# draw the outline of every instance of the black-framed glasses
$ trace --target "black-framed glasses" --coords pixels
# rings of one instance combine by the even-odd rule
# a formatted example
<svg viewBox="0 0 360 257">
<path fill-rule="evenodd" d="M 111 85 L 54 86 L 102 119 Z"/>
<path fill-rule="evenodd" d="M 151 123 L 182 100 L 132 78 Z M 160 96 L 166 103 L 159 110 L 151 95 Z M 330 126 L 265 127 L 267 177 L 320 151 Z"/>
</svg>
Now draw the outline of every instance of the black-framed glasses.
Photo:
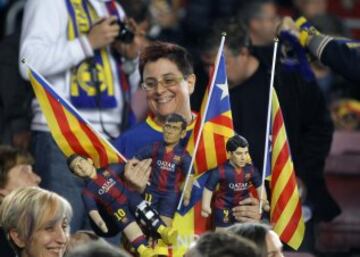
<svg viewBox="0 0 360 257">
<path fill-rule="evenodd" d="M 150 78 L 145 79 L 143 83 L 141 84 L 143 89 L 147 91 L 151 91 L 153 90 L 160 84 L 165 88 L 167 88 L 175 86 L 179 84 L 185 77 L 183 76 L 166 76 L 160 79 Z"/>
</svg>

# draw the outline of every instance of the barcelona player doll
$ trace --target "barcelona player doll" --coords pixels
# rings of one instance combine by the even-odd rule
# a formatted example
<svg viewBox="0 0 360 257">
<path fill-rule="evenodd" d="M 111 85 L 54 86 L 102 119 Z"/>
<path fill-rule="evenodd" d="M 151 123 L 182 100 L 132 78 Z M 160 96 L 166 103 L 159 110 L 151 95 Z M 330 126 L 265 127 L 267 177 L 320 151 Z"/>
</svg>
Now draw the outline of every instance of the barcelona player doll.
<svg viewBox="0 0 360 257">
<path fill-rule="evenodd" d="M 181 115 L 173 113 L 167 116 L 163 128 L 163 141 L 159 141 L 143 148 L 140 152 L 135 155 L 136 159 L 141 160 L 149 158 L 152 158 L 150 178 L 144 192 L 144 197 L 159 213 L 161 218 L 167 226 L 171 226 L 172 222 L 180 196 L 181 187 L 187 175 L 191 160 L 191 157 L 182 145 L 179 143 L 181 139 L 185 137 L 187 124 L 185 119 Z M 190 182 L 184 192 L 184 206 L 188 204 L 191 192 L 192 184 L 192 171 L 190 174 Z"/>
<path fill-rule="evenodd" d="M 106 169 L 96 169 L 91 159 L 85 158 L 79 155 L 74 154 L 68 158 L 67 162 L 70 169 L 74 174 L 86 180 L 86 185 L 83 190 L 83 199 L 88 210 L 90 218 L 100 229 L 103 233 L 107 233 L 109 229 L 107 225 L 107 221 L 103 219 L 98 210 L 99 205 L 106 210 L 114 220 L 119 230 L 123 232 L 126 237 L 141 257 L 149 257 L 163 255 L 167 255 L 168 251 L 167 247 L 157 246 L 154 248 L 149 247 L 147 240 L 136 220 L 145 225 L 147 230 L 153 233 L 151 236 L 161 238 L 167 244 L 173 244 L 177 236 L 177 231 L 166 226 L 160 218 L 156 211 L 141 197 L 139 193 L 133 190 L 122 180 L 121 176 L 124 166 L 115 165 L 113 170 L 110 166 Z M 130 160 L 125 166 L 125 169 L 134 167 Z M 150 158 L 144 162 L 151 162 Z"/>
<path fill-rule="evenodd" d="M 269 211 L 269 206 L 265 190 L 263 190 L 262 197 L 260 197 L 261 193 L 262 180 L 258 171 L 249 161 L 249 145 L 246 139 L 238 134 L 228 139 L 226 146 L 228 156 L 228 160 L 223 164 L 210 171 L 210 174 L 204 188 L 202 199 L 202 210 L 201 215 L 204 217 L 208 217 L 213 211 L 214 223 L 216 230 L 221 230 L 235 223 L 235 219 L 232 214 L 232 208 L 238 205 L 240 201 L 248 197 L 249 197 L 251 187 L 256 189 L 257 194 L 263 202 L 263 207 L 265 211 Z M 212 210 L 211 205 L 213 195 L 214 193 L 213 206 Z"/>
</svg>

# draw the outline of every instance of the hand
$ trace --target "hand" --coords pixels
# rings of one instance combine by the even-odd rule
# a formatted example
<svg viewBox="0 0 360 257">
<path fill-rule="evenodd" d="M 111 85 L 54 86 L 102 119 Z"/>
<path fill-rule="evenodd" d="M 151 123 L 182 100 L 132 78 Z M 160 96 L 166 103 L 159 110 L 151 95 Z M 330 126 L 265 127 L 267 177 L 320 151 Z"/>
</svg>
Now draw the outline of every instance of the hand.
<svg viewBox="0 0 360 257">
<path fill-rule="evenodd" d="M 209 207 L 202 207 L 201 214 L 201 216 L 207 218 L 212 212 L 211 208 Z"/>
<path fill-rule="evenodd" d="M 307 195 L 307 188 L 302 179 L 298 177 L 296 177 L 297 181 L 297 183 L 299 194 L 300 197 L 302 202 L 304 203 L 306 201 Z"/>
<path fill-rule="evenodd" d="M 188 206 L 190 202 L 191 194 L 192 193 L 184 192 L 183 204 L 184 206 Z"/>
<path fill-rule="evenodd" d="M 141 193 L 143 192 L 148 182 L 151 170 L 151 165 L 152 159 L 145 159 L 141 161 L 140 161 L 136 159 L 130 159 L 125 166 L 125 173 L 124 171 L 125 178 L 130 184 L 134 189 Z"/>
<path fill-rule="evenodd" d="M 178 22 L 178 17 L 176 8 L 174 8 L 166 1 L 153 1 L 150 7 L 152 13 L 155 21 L 155 23 L 159 24 L 161 28 L 172 28 L 176 26 Z"/>
<path fill-rule="evenodd" d="M 270 210 L 270 205 L 268 200 L 267 199 L 263 199 L 261 200 L 262 208 L 265 212 L 269 212 Z"/>
<path fill-rule="evenodd" d="M 90 44 L 91 46 L 94 50 L 102 48 L 107 46 L 112 43 L 115 39 L 119 32 L 119 25 L 116 23 L 117 17 L 113 16 L 101 19 L 92 26 L 87 36 Z"/>
<path fill-rule="evenodd" d="M 132 19 L 128 19 L 127 21 L 124 21 L 134 34 L 134 38 L 132 42 L 130 43 L 125 43 L 119 40 L 115 40 L 112 46 L 119 54 L 127 59 L 132 60 L 138 57 L 140 51 L 142 39 L 143 38 L 145 34 L 140 29 L 136 22 Z"/>
<path fill-rule="evenodd" d="M 249 197 L 239 202 L 239 206 L 237 206 L 232 209 L 234 217 L 238 222 L 247 223 L 247 222 L 251 223 L 255 223 L 259 222 L 261 218 L 261 213 L 259 212 L 260 204 L 259 206 L 259 201 L 257 198 Z"/>
<path fill-rule="evenodd" d="M 285 16 L 282 20 L 277 29 L 277 34 L 280 35 L 280 33 L 284 31 L 288 32 L 293 35 L 297 38 L 299 39 L 300 35 L 300 29 L 296 26 L 295 22 L 291 17 L 287 16 Z"/>
<path fill-rule="evenodd" d="M 105 222 L 104 221 L 97 210 L 91 210 L 89 213 L 89 215 L 96 225 L 100 228 L 102 232 L 107 233 L 108 231 L 108 229 Z"/>
</svg>

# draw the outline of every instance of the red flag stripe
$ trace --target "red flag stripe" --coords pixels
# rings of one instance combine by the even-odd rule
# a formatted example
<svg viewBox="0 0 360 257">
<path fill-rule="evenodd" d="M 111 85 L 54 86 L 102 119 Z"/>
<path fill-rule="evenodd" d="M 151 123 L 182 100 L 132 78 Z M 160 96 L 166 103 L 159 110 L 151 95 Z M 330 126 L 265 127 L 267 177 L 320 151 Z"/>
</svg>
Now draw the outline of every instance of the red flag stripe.
<svg viewBox="0 0 360 257">
<path fill-rule="evenodd" d="M 88 157 L 90 156 L 88 152 L 83 148 L 75 134 L 73 132 L 70 125 L 69 124 L 67 119 L 63 108 L 61 104 L 60 106 L 57 101 L 52 97 L 53 96 L 46 91 L 45 92 L 48 99 L 52 109 L 55 117 L 58 122 L 59 127 L 63 135 L 70 144 L 69 144 L 73 151 L 81 155 L 84 155 Z"/>
<path fill-rule="evenodd" d="M 289 223 L 287 225 L 280 237 L 284 242 L 289 242 L 294 233 L 299 225 L 302 216 L 302 212 L 301 207 L 302 209 L 300 198 L 298 201 L 295 209 Z"/>
<path fill-rule="evenodd" d="M 271 188 L 274 188 L 274 186 L 277 182 L 278 178 L 280 175 L 289 158 L 289 154 L 287 142 L 285 142 L 275 161 L 274 167 L 272 173 L 271 184 L 270 182 Z"/>
<path fill-rule="evenodd" d="M 208 223 L 207 219 L 202 217 L 201 214 L 202 204 L 201 206 L 201 201 L 194 205 L 194 225 L 195 223 L 194 230 L 194 234 L 199 235 L 200 235 L 206 231 L 209 226 L 208 227 Z"/>
<path fill-rule="evenodd" d="M 232 119 L 227 116 L 223 115 L 220 115 L 208 121 L 209 122 L 215 123 L 215 124 L 227 127 L 227 128 L 231 128 L 231 129 L 233 128 L 233 124 Z"/>
<path fill-rule="evenodd" d="M 83 130 L 89 138 L 90 139 L 92 144 L 98 153 L 100 160 L 100 167 L 103 167 L 109 164 L 108 156 L 105 148 L 103 144 L 95 134 L 84 124 L 80 123 L 80 125 Z"/>
<path fill-rule="evenodd" d="M 215 144 L 215 149 L 226 149 L 224 137 L 221 135 L 215 134 L 213 135 Z M 217 163 L 221 163 L 225 158 L 226 160 L 226 152 L 224 151 L 216 151 L 215 150 L 216 154 Z"/>
<path fill-rule="evenodd" d="M 271 218 L 271 222 L 274 223 L 276 223 L 281 215 L 282 215 L 284 208 L 285 210 L 286 205 L 288 202 L 293 193 L 293 192 L 296 188 L 296 185 L 295 180 L 293 176 L 290 176 L 289 179 L 283 189 L 276 203 L 274 209 L 277 211 L 275 212 L 274 212 Z"/>
<path fill-rule="evenodd" d="M 196 158 L 197 168 L 198 171 L 204 171 L 208 170 L 206 159 L 206 155 L 205 144 L 203 136 L 201 133 L 200 138 L 198 150 L 196 154 Z"/>
<path fill-rule="evenodd" d="M 274 116 L 273 125 L 273 131 L 272 129 L 273 136 L 274 142 L 276 137 L 277 138 L 278 135 L 280 130 L 283 125 L 283 118 L 280 109 L 278 108 Z"/>
</svg>

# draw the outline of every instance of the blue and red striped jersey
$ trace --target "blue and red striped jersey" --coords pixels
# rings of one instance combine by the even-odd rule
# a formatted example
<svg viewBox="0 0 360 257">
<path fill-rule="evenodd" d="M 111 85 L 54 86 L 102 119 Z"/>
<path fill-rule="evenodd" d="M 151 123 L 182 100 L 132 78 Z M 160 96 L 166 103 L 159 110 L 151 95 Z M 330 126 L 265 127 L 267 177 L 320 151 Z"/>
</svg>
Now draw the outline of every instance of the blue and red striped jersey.
<svg viewBox="0 0 360 257">
<path fill-rule="evenodd" d="M 141 160 L 149 158 L 152 158 L 152 168 L 150 178 L 150 183 L 149 188 L 160 192 L 179 192 L 181 183 L 183 182 L 187 174 L 188 169 L 191 161 L 191 157 L 188 153 L 183 147 L 178 144 L 172 150 L 167 152 L 165 144 L 162 142 L 156 142 L 142 149 L 139 153 L 135 155 L 135 158 Z"/>
<path fill-rule="evenodd" d="M 214 196 L 214 207 L 219 208 L 231 208 L 238 205 L 240 201 L 248 197 L 250 191 L 248 190 L 252 187 L 258 188 L 257 187 L 261 186 L 261 177 L 257 169 L 252 165 L 246 165 L 245 167 L 236 169 L 228 160 L 225 164 L 221 165 L 214 169 L 209 171 L 211 173 L 205 185 L 205 187 L 211 191 L 215 191 L 217 186 L 219 183 L 219 187 Z"/>
</svg>

